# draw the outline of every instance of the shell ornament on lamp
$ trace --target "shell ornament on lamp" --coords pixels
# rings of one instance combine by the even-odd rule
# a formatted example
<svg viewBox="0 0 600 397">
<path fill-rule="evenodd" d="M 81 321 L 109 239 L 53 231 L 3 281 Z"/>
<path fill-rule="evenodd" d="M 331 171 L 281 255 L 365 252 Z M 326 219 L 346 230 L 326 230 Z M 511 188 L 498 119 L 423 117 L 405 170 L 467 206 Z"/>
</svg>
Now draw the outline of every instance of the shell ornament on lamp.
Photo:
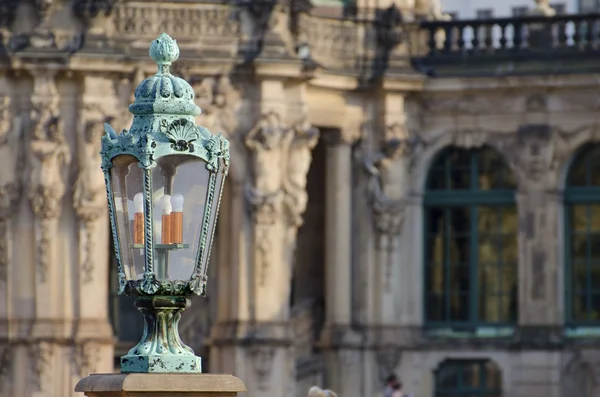
<svg viewBox="0 0 600 397">
<path fill-rule="evenodd" d="M 222 135 L 213 135 L 204 127 L 196 126 L 195 117 L 202 111 L 194 103 L 194 91 L 186 81 L 171 74 L 168 67 L 179 57 L 179 49 L 175 40 L 163 32 L 150 46 L 150 56 L 158 64 L 158 73 L 144 80 L 135 90 L 135 102 L 128 107 L 134 117 L 131 128 L 118 134 L 108 123 L 104 125 L 106 134 L 102 139 L 102 167 L 105 177 L 111 226 L 118 268 L 119 293 L 136 296 L 136 306 L 143 314 L 145 326 L 141 341 L 121 359 L 121 372 L 130 373 L 166 372 L 171 373 L 201 373 L 201 359 L 179 338 L 178 325 L 182 312 L 190 305 L 189 294 L 203 295 L 205 291 L 211 243 L 216 223 L 222 189 L 229 165 L 229 143 Z"/>
</svg>

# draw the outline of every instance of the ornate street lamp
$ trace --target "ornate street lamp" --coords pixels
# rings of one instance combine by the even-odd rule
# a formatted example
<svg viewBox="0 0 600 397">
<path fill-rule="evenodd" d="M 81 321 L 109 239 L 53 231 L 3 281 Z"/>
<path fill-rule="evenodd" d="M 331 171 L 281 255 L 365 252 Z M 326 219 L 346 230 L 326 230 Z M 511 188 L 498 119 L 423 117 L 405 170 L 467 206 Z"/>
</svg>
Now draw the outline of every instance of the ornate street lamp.
<svg viewBox="0 0 600 397">
<path fill-rule="evenodd" d="M 191 294 L 204 295 L 209 258 L 223 184 L 229 165 L 229 143 L 222 135 L 213 135 L 204 127 L 196 126 L 195 117 L 202 111 L 194 103 L 194 91 L 186 81 L 171 74 L 168 67 L 179 57 L 179 49 L 174 39 L 163 32 L 150 46 L 150 56 L 158 65 L 158 73 L 144 80 L 135 90 L 135 102 L 128 107 L 134 118 L 130 131 L 124 130 L 119 134 L 108 124 L 104 125 L 106 134 L 102 139 L 102 168 L 104 172 L 113 238 L 118 268 L 119 294 L 137 296 L 135 305 L 143 314 L 145 326 L 141 341 L 121 359 L 121 373 L 173 372 L 192 373 L 201 371 L 201 359 L 179 338 L 178 325 L 182 311 L 189 307 Z"/>
</svg>

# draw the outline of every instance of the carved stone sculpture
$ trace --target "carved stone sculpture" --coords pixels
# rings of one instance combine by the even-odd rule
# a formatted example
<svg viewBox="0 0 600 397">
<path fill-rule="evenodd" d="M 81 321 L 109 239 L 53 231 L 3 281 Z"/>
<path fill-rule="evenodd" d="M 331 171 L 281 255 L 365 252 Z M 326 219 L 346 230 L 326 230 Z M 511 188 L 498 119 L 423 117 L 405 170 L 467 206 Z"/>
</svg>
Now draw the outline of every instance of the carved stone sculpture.
<svg viewBox="0 0 600 397">
<path fill-rule="evenodd" d="M 547 0 L 534 0 L 536 4 L 536 6 L 530 11 L 530 15 L 535 16 L 539 16 L 552 17 L 556 15 L 556 11 L 555 9 L 551 7 L 550 2 Z"/>
<path fill-rule="evenodd" d="M 9 221 L 18 201 L 21 189 L 20 179 L 18 175 L 19 164 L 20 165 L 22 138 L 22 123 L 20 117 L 13 117 L 10 107 L 10 102 L 7 96 L 0 103 L 0 157 L 3 161 L 3 166 L 0 170 L 0 237 L 0 271 L 0 281 L 5 281 L 7 276 L 8 260 L 8 244 L 11 238 L 11 234 L 9 228 Z"/>
<path fill-rule="evenodd" d="M 101 346 L 95 343 L 86 341 L 75 345 L 72 348 L 72 357 L 74 364 L 74 368 L 79 370 L 75 375 L 79 377 L 85 377 L 97 372 L 97 364 L 99 360 Z"/>
<path fill-rule="evenodd" d="M 49 388 L 52 384 L 51 375 L 54 358 L 56 354 L 56 349 L 54 345 L 48 342 L 39 341 L 29 346 L 29 359 L 31 364 L 30 368 L 33 384 L 36 389 L 41 392 L 46 393 L 50 392 Z"/>
<path fill-rule="evenodd" d="M 388 139 L 385 143 L 382 151 L 373 154 L 364 158 L 364 166 L 371 176 L 369 181 L 368 188 L 373 214 L 375 227 L 377 234 L 378 261 L 383 271 L 383 281 L 386 291 L 390 291 L 394 258 L 394 251 L 403 225 L 407 203 L 408 181 L 408 173 L 411 166 L 412 152 L 416 142 L 409 139 L 408 132 L 401 124 L 389 126 L 387 135 Z"/>
<path fill-rule="evenodd" d="M 288 213 L 290 226 L 295 230 L 303 224 L 302 215 L 306 209 L 308 201 L 308 196 L 306 192 L 307 176 L 312 159 L 312 149 L 316 146 L 319 136 L 319 130 L 311 125 L 305 117 L 293 127 L 294 136 L 287 161 L 287 172 L 284 180 L 285 202 Z"/>
<path fill-rule="evenodd" d="M 245 144 L 252 152 L 252 157 L 254 177 L 254 185 L 247 190 L 247 199 L 254 205 L 256 218 L 259 223 L 272 222 L 280 209 L 281 198 L 285 173 L 285 168 L 281 166 L 284 162 L 294 135 L 292 130 L 284 125 L 279 114 L 271 110 L 262 116 L 258 124 L 246 135 Z"/>
<path fill-rule="evenodd" d="M 102 16 L 106 17 L 106 16 L 110 15 L 119 0 L 73 0 L 72 5 L 73 13 L 83 24 L 87 26 L 95 19 Z"/>
<path fill-rule="evenodd" d="M 366 158 L 364 162 L 365 168 L 371 175 L 369 188 L 375 219 L 375 226 L 379 233 L 393 235 L 400 232 L 404 217 L 404 211 L 406 204 L 406 194 L 408 186 L 408 171 L 410 167 L 410 160 L 409 153 L 411 145 L 408 141 L 394 138 L 386 142 L 383 150 Z"/>
<path fill-rule="evenodd" d="M 252 347 L 251 347 L 249 352 L 251 357 L 256 375 L 257 385 L 258 389 L 262 391 L 269 390 L 270 383 L 272 378 L 273 366 L 276 352 L 275 347 L 267 345 L 257 345 Z"/>
<path fill-rule="evenodd" d="M 57 106 L 52 103 L 39 103 L 33 105 L 31 112 L 31 119 L 33 123 L 32 139 L 30 143 L 31 157 L 31 168 L 29 188 L 29 199 L 34 214 L 39 223 L 40 230 L 38 245 L 40 250 L 38 260 L 41 281 L 45 280 L 49 259 L 49 250 L 51 235 L 50 222 L 59 218 L 61 208 L 60 205 L 66 189 L 66 185 L 62 172 L 64 166 L 70 163 L 71 159 L 70 149 L 61 129 Z"/>
<path fill-rule="evenodd" d="M 337 394 L 331 390 L 325 389 L 320 389 L 322 388 L 316 386 L 312 386 L 309 390 L 308 392 L 308 396 L 306 397 L 337 397 Z"/>
<path fill-rule="evenodd" d="M 106 212 L 105 184 L 103 175 L 97 164 L 101 164 L 100 149 L 100 139 L 104 132 L 102 128 L 103 120 L 91 120 L 84 123 L 84 129 L 79 146 L 79 171 L 74 190 L 74 208 L 77 215 L 83 224 L 85 235 L 85 246 L 83 250 L 84 258 L 81 267 L 84 283 L 91 281 L 94 267 L 94 261 L 92 256 L 94 236 L 94 229 L 96 221 Z"/>
<path fill-rule="evenodd" d="M 233 86 L 228 76 L 224 75 L 206 78 L 202 81 L 199 88 L 196 93 L 200 106 L 207 118 L 206 127 L 214 133 L 222 133 L 230 138 L 238 126 L 236 114 L 236 108 L 239 103 L 240 98 L 239 94 Z"/>
<path fill-rule="evenodd" d="M 559 143 L 564 140 L 560 133 L 547 125 L 527 125 L 520 127 L 513 142 L 505 142 L 505 148 L 503 151 L 515 170 L 519 182 L 520 188 L 525 188 L 529 190 L 538 188 L 546 183 L 553 182 L 549 180 L 553 173 L 548 170 L 555 170 L 558 165 L 557 148 L 562 145 Z"/>
<path fill-rule="evenodd" d="M 443 13 L 442 9 L 441 0 L 415 0 L 415 13 L 423 17 L 428 20 L 443 21 L 450 20 L 451 16 L 447 13 Z"/>
</svg>

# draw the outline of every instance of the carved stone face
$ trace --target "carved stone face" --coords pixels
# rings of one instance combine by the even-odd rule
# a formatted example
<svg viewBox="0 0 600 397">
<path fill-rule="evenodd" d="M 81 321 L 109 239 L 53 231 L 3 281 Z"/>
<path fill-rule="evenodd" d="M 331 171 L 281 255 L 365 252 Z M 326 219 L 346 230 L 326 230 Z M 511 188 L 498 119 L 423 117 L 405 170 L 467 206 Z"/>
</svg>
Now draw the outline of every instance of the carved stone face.
<svg viewBox="0 0 600 397">
<path fill-rule="evenodd" d="M 524 157 L 526 160 L 527 171 L 533 180 L 539 180 L 545 176 L 549 167 L 551 167 L 554 156 L 554 146 L 551 141 L 551 134 L 549 129 L 545 127 L 538 127 L 535 126 L 522 128 L 519 132 L 520 138 L 520 143 L 524 151 Z"/>
</svg>

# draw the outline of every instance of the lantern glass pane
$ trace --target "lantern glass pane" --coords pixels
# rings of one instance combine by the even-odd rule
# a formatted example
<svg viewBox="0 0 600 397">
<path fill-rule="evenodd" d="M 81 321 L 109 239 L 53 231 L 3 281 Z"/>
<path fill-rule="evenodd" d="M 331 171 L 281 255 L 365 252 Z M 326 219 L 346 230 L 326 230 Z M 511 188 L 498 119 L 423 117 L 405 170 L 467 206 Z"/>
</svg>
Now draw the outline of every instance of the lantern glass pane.
<svg viewBox="0 0 600 397">
<path fill-rule="evenodd" d="M 206 167 L 206 162 L 194 156 L 184 155 L 171 155 L 157 159 L 157 165 L 152 172 L 153 181 L 154 225 L 154 260 L 155 272 L 158 279 L 183 280 L 189 280 L 195 267 L 208 191 L 210 173 Z"/>
<path fill-rule="evenodd" d="M 126 279 L 131 280 L 141 279 L 144 272 L 145 257 L 144 252 L 144 222 L 143 199 L 143 172 L 136 157 L 129 155 L 121 155 L 114 158 L 112 162 L 111 177 L 118 237 L 120 246 L 121 259 Z"/>
<path fill-rule="evenodd" d="M 212 242 L 216 224 L 218 214 L 218 210 L 219 200 L 223 186 L 224 181 L 225 177 L 222 171 L 216 172 L 216 179 L 214 195 L 214 201 L 212 205 L 209 221 L 208 231 L 207 246 L 202 255 L 203 272 L 206 276 L 207 268 L 209 263 L 211 247 L 210 245 Z"/>
</svg>

